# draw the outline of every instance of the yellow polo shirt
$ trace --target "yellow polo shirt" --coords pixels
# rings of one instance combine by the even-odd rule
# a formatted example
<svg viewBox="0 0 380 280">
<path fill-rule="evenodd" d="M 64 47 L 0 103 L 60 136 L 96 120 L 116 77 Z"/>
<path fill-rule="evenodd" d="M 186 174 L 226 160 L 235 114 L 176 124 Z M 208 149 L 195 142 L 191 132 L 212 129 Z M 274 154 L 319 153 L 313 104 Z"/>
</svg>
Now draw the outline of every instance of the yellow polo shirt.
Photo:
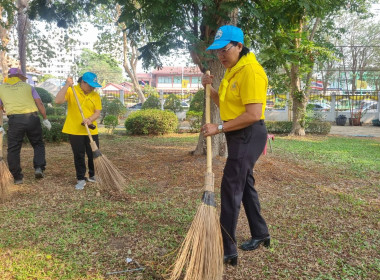
<svg viewBox="0 0 380 280">
<path fill-rule="evenodd" d="M 234 119 L 244 113 L 246 104 L 257 103 L 262 103 L 262 114 L 261 119 L 265 119 L 264 113 L 265 111 L 268 80 L 265 72 L 261 65 L 257 61 L 253 53 L 249 53 L 241 58 L 235 66 L 227 70 L 219 88 L 219 100 L 221 120 L 226 121 Z M 221 97 L 222 86 L 226 87 L 223 97 Z"/>
<path fill-rule="evenodd" d="M 62 131 L 64 133 L 76 135 L 88 135 L 87 131 L 85 126 L 81 125 L 82 121 L 82 117 L 79 109 L 73 92 L 70 86 L 66 92 L 65 99 L 68 104 L 67 115 Z M 92 116 L 96 110 L 102 110 L 101 100 L 99 94 L 93 91 L 86 95 L 83 91 L 79 85 L 74 86 L 75 91 L 78 97 L 79 102 L 82 108 L 85 118 Z M 90 129 L 91 134 L 94 135 L 98 134 L 98 126 L 96 121 L 92 122 L 97 128 L 93 130 Z"/>
</svg>

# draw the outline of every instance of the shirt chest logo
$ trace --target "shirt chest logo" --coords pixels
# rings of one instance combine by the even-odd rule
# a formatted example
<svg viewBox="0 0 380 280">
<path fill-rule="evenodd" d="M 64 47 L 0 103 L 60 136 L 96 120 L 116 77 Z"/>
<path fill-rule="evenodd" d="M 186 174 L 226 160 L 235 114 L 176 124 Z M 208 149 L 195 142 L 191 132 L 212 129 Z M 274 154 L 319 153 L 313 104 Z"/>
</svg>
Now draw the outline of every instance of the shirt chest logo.
<svg viewBox="0 0 380 280">
<path fill-rule="evenodd" d="M 236 81 L 232 83 L 230 87 L 231 92 L 232 91 L 236 91 L 237 89 L 237 82 Z"/>
</svg>

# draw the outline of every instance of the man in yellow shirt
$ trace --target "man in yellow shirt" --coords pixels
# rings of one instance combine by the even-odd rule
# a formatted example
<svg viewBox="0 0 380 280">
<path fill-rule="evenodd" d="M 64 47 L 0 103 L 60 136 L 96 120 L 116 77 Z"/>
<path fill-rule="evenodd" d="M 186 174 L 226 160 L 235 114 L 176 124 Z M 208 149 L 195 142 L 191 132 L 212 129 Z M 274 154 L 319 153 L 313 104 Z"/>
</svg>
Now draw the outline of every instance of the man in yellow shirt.
<svg viewBox="0 0 380 280">
<path fill-rule="evenodd" d="M 253 166 L 263 151 L 267 140 L 267 132 L 264 122 L 264 115 L 268 80 L 264 70 L 255 57 L 244 44 L 244 35 L 241 29 L 230 25 L 226 25 L 219 28 L 217 32 L 213 43 L 207 50 L 212 50 L 226 69 L 224 77 L 221 82 L 218 91 L 211 86 L 211 96 L 215 104 L 219 106 L 221 119 L 224 124 L 206 124 L 201 128 L 205 136 L 209 136 L 224 132 L 227 142 L 228 154 L 221 185 L 221 213 L 220 218 L 222 229 L 224 252 L 224 263 L 236 266 L 238 257 L 235 232 L 241 204 L 243 202 L 251 233 L 251 239 L 243 243 L 239 248 L 247 251 L 257 249 L 261 243 L 267 247 L 271 244 L 267 225 L 260 213 L 260 205 L 257 192 L 254 187 Z M 212 83 L 213 76 L 205 75 L 201 78 L 203 86 Z"/>
<path fill-rule="evenodd" d="M 72 77 L 68 77 L 65 85 L 57 94 L 55 101 L 57 104 L 68 103 L 67 117 L 62 132 L 68 134 L 74 157 L 74 163 L 76 171 L 77 184 L 75 185 L 75 189 L 83 191 L 86 181 L 96 182 L 92 150 L 90 145 L 90 141 L 85 126 L 81 124 L 82 122 L 82 117 L 73 92 L 72 87 L 74 85 Z M 83 122 L 90 126 L 92 125 L 94 129 L 90 130 L 92 136 L 98 147 L 99 145 L 98 130 L 96 120 L 99 116 L 102 108 L 101 101 L 99 94 L 93 90 L 96 88 L 101 86 L 97 81 L 97 75 L 91 72 L 86 72 L 78 79 L 78 84 L 73 87 L 83 111 L 85 118 Z M 86 177 L 86 170 L 85 155 L 87 154 L 88 161 L 89 177 Z"/>
<path fill-rule="evenodd" d="M 20 164 L 20 153 L 24 136 L 27 136 L 34 150 L 34 154 L 33 163 L 35 171 L 35 178 L 39 179 L 44 177 L 44 172 L 46 164 L 45 155 L 45 148 L 42 136 L 42 131 L 40 119 L 37 113 L 38 110 L 43 117 L 43 125 L 50 129 L 51 125 L 47 118 L 45 108 L 38 94 L 34 88 L 25 82 L 26 78 L 20 69 L 16 68 L 10 68 L 8 72 L 8 77 L 4 84 L 0 85 L 0 103 L 1 109 L 6 109 L 8 120 L 8 153 L 7 158 L 10 171 L 13 175 L 15 184 L 23 184 L 23 176 Z"/>
</svg>

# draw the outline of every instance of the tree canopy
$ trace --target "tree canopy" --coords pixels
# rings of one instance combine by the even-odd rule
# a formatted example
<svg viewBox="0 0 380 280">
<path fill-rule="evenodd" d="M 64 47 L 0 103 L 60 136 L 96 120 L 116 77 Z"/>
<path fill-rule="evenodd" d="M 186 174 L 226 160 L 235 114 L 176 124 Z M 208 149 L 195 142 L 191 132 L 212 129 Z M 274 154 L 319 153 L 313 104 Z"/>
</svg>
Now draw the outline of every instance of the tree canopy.
<svg viewBox="0 0 380 280">
<path fill-rule="evenodd" d="M 97 74 L 99 83 L 104 84 L 111 82 L 115 83 L 119 83 L 123 81 L 122 70 L 118 65 L 118 62 L 108 54 L 99 54 L 94 52 L 87 49 L 84 49 L 78 62 L 77 63 L 78 67 L 77 71 L 80 76 L 89 71 Z"/>
</svg>

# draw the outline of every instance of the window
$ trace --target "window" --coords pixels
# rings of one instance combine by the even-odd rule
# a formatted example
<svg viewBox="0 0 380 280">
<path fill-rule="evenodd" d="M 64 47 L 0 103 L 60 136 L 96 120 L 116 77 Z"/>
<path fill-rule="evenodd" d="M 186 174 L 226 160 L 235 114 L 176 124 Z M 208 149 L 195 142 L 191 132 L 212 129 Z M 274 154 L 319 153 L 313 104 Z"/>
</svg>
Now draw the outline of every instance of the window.
<svg viewBox="0 0 380 280">
<path fill-rule="evenodd" d="M 201 82 L 201 77 L 192 77 L 191 84 L 194 85 L 202 83 Z"/>
<path fill-rule="evenodd" d="M 171 77 L 158 77 L 158 83 L 167 84 L 171 84 L 172 82 L 172 81 Z"/>
<path fill-rule="evenodd" d="M 174 78 L 174 82 L 172 83 L 177 84 L 181 84 L 182 82 L 181 76 L 175 76 Z"/>
</svg>

